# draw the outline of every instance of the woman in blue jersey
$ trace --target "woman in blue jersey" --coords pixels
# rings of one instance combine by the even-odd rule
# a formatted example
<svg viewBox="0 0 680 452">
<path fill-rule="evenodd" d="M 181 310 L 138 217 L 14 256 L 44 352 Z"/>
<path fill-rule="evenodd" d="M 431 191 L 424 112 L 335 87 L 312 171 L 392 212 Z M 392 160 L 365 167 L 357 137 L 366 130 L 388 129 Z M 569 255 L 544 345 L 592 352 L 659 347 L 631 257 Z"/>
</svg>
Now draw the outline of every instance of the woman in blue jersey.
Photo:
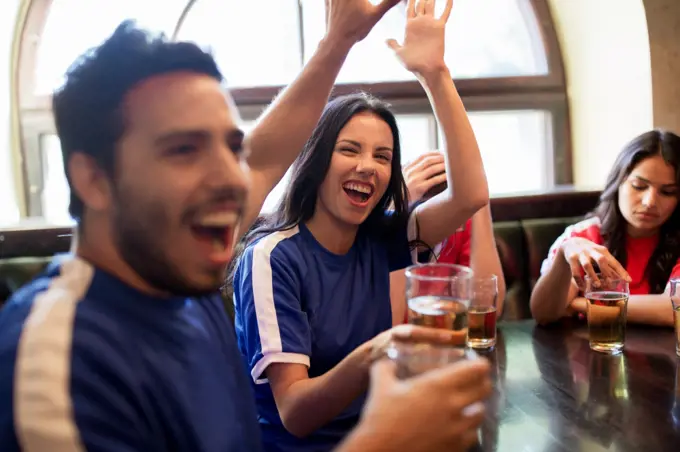
<svg viewBox="0 0 680 452">
<path fill-rule="evenodd" d="M 428 95 L 446 140 L 448 190 L 410 211 L 401 167 L 399 134 L 394 116 L 383 102 L 364 94 L 340 97 L 330 101 L 295 165 L 288 190 L 275 214 L 247 235 L 245 251 L 239 256 L 233 280 L 236 330 L 240 349 L 252 378 L 266 450 L 330 450 L 357 423 L 367 387 L 371 351 L 390 334 L 381 334 L 392 328 L 389 273 L 411 264 L 411 246 L 418 242 L 431 247 L 441 242 L 488 202 L 488 188 L 478 147 L 464 108 L 444 61 L 444 32 L 452 4 L 448 0 L 441 19 L 434 16 L 434 0 L 410 1 L 407 7 L 407 23 L 403 47 L 394 41 L 387 42 L 405 67 L 416 75 Z"/>
</svg>

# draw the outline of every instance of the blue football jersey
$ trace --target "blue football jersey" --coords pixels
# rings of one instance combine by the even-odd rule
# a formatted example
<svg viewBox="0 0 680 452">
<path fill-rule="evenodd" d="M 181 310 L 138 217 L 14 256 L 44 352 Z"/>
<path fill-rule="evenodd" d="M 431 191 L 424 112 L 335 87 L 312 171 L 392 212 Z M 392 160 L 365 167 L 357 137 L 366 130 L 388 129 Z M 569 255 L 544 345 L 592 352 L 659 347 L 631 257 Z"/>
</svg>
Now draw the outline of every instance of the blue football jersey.
<svg viewBox="0 0 680 452">
<path fill-rule="evenodd" d="M 190 452 L 248 452 L 262 450 L 252 390 L 237 347 L 233 330 L 219 295 L 197 298 L 158 298 L 143 294 L 79 258 L 71 256 L 57 263 L 14 295 L 0 313 L 0 447 L 3 452 L 76 452 L 80 451 L 119 452 L 185 451 Z"/>
<path fill-rule="evenodd" d="M 300 224 L 291 229 L 270 234 L 249 245 L 239 260 L 234 281 L 235 324 L 239 348 L 251 375 L 265 450 L 270 451 L 330 451 L 357 423 L 364 401 L 364 396 L 358 398 L 341 414 L 306 438 L 298 438 L 288 432 L 282 424 L 271 389 L 266 378 L 265 370 L 271 363 L 295 363 L 307 366 L 310 378 L 325 374 L 359 346 L 392 326 L 389 279 L 389 273 L 410 265 L 412 260 L 409 244 L 411 226 L 407 227 L 392 240 L 376 238 L 360 231 L 351 249 L 345 255 L 337 255 L 324 248 L 304 225 Z"/>
</svg>

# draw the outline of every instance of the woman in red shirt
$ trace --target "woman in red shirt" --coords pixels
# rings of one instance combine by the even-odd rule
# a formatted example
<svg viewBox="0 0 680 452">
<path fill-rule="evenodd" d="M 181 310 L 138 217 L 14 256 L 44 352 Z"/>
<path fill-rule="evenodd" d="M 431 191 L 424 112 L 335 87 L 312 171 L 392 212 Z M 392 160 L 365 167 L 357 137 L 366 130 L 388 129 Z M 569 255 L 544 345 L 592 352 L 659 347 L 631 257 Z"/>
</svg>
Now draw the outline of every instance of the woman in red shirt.
<svg viewBox="0 0 680 452">
<path fill-rule="evenodd" d="M 569 227 L 555 242 L 542 266 L 541 275 L 531 296 L 531 312 L 538 323 L 549 323 L 573 312 L 586 313 L 586 301 L 580 294 L 576 279 L 585 274 L 595 276 L 596 267 L 603 276 L 624 278 L 629 281 L 630 293 L 627 312 L 628 321 L 657 325 L 673 325 L 673 315 L 668 293 L 668 280 L 680 274 L 680 211 L 677 207 L 680 187 L 680 137 L 670 132 L 655 130 L 636 137 L 620 153 L 609 175 L 598 205 L 587 219 Z"/>
<path fill-rule="evenodd" d="M 434 261 L 471 267 L 477 276 L 497 275 L 498 290 L 497 316 L 501 317 L 505 295 L 505 282 L 493 232 L 490 208 L 488 203 L 452 235 L 431 251 L 420 253 L 419 262 Z M 423 202 L 441 193 L 446 187 L 445 161 L 442 152 L 432 151 L 423 154 L 410 163 L 404 166 L 404 174 L 410 202 Z M 407 316 L 405 293 L 405 270 L 390 273 L 390 289 L 394 324 L 402 323 Z"/>
</svg>

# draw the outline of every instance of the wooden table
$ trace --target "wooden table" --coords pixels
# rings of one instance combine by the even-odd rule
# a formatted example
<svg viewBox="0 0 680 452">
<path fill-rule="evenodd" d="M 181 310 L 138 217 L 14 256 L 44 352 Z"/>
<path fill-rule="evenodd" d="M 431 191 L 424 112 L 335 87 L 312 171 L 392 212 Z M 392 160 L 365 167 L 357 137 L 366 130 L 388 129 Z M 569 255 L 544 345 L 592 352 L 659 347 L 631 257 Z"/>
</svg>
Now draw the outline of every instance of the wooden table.
<svg viewBox="0 0 680 452">
<path fill-rule="evenodd" d="M 567 321 L 551 327 L 536 326 L 532 320 L 500 324 L 496 350 L 485 354 L 492 362 L 495 392 L 487 404 L 487 414 L 481 433 L 481 445 L 475 449 L 481 451 L 524 452 L 580 452 L 625 451 L 645 452 L 680 451 L 680 359 L 675 355 L 674 332 L 670 329 L 629 326 L 623 355 L 611 356 L 591 351 L 588 346 L 587 329 L 584 324 Z"/>
</svg>

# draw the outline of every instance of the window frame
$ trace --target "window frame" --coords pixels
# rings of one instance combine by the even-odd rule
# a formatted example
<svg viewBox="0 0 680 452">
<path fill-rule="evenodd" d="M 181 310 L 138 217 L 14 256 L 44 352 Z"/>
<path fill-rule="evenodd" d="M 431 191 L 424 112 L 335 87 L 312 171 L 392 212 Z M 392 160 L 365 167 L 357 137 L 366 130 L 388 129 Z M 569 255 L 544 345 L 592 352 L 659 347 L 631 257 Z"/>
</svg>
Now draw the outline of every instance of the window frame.
<svg viewBox="0 0 680 452">
<path fill-rule="evenodd" d="M 458 91 L 467 109 L 472 111 L 546 110 L 551 116 L 549 156 L 546 161 L 552 161 L 552 170 L 548 169 L 548 177 L 554 187 L 573 183 L 573 169 L 568 99 L 562 55 L 551 12 L 547 0 L 516 0 L 524 14 L 534 15 L 536 26 L 533 51 L 545 54 L 547 73 L 542 75 L 454 79 Z M 31 0 L 24 17 L 20 18 L 19 49 L 13 66 L 17 105 L 15 109 L 19 115 L 18 127 L 12 132 L 19 134 L 21 146 L 20 153 L 24 195 L 24 204 L 20 210 L 31 216 L 40 216 L 42 212 L 43 171 L 40 144 L 40 135 L 56 133 L 51 112 L 51 95 L 40 96 L 35 94 L 37 58 L 41 34 L 47 20 L 52 0 Z M 424 91 L 417 81 L 339 84 L 334 88 L 333 97 L 362 90 L 377 96 L 392 104 L 395 114 L 433 113 Z M 230 92 L 244 121 L 254 119 L 274 98 L 284 86 L 233 88 Z M 188 0 L 178 17 L 171 36 L 177 36 L 186 18 L 199 0 Z M 304 44 L 303 23 L 300 19 L 300 34 L 301 58 L 304 59 Z M 298 0 L 298 14 L 302 19 L 302 2 Z"/>
</svg>

